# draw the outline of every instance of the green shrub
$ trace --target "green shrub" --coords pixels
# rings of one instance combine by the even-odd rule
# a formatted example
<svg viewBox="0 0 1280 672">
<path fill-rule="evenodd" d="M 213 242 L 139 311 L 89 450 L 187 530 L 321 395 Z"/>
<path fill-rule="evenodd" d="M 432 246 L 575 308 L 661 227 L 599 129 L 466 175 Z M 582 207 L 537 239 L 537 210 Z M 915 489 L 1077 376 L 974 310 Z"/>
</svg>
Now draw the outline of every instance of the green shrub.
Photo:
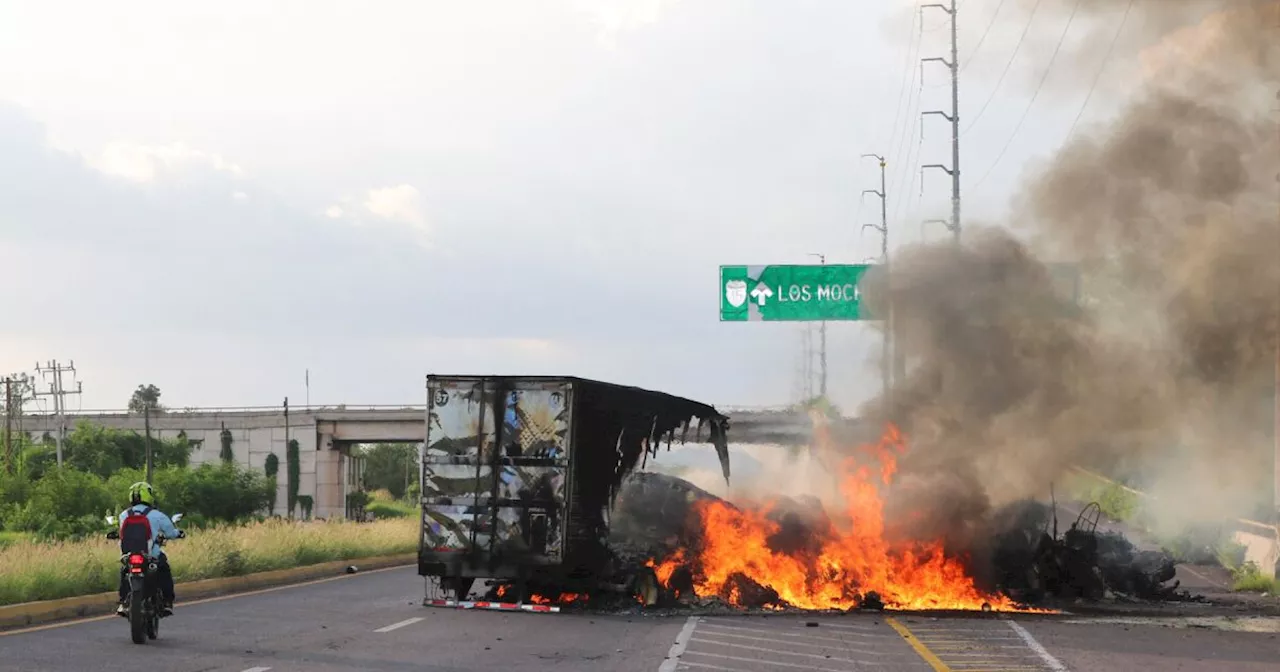
<svg viewBox="0 0 1280 672">
<path fill-rule="evenodd" d="M 397 518 L 410 517 L 416 515 L 416 509 L 411 505 L 401 502 L 375 501 L 366 506 L 366 512 L 373 514 L 379 519 L 386 518 Z"/>
<path fill-rule="evenodd" d="M 1233 589 L 1237 591 L 1264 592 L 1274 595 L 1280 594 L 1280 579 L 1264 576 L 1256 563 L 1250 561 L 1243 564 L 1239 567 L 1232 570 L 1233 582 Z"/>
</svg>

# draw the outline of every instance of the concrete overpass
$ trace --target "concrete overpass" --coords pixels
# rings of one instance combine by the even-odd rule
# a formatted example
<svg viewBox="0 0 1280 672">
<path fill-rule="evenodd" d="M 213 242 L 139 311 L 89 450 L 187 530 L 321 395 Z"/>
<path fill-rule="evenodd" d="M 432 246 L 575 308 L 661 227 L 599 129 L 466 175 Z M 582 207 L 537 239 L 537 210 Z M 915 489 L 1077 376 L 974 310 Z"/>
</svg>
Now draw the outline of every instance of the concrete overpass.
<svg viewBox="0 0 1280 672">
<path fill-rule="evenodd" d="M 346 494 L 357 490 L 363 474 L 362 460 L 350 450 L 354 444 L 384 442 L 421 442 L 425 440 L 425 406 L 319 406 L 290 408 L 287 423 L 282 407 L 238 407 L 169 409 L 150 418 L 152 436 L 173 440 L 183 434 L 193 445 L 191 460 L 193 465 L 218 461 L 223 429 L 230 433 L 235 461 L 248 469 L 262 471 L 268 455 L 275 453 L 283 464 L 288 439 L 299 441 L 299 494 L 312 497 L 315 518 L 346 517 Z M 730 417 L 730 443 L 804 444 L 809 440 L 812 423 L 806 414 L 779 409 L 720 409 Z M 106 410 L 64 415 L 62 421 L 69 432 L 80 422 L 142 434 L 144 427 L 143 415 L 120 410 Z M 20 428 L 34 439 L 56 435 L 59 421 L 54 415 L 23 415 Z M 287 500 L 287 469 L 280 469 L 277 502 Z"/>
<path fill-rule="evenodd" d="M 151 415 L 151 435 L 171 440 L 183 435 L 194 445 L 190 458 L 193 465 L 217 461 L 222 447 L 221 436 L 224 429 L 230 434 L 235 462 L 252 470 L 263 470 L 268 455 L 274 453 L 281 460 L 277 502 L 286 501 L 288 476 L 284 465 L 288 439 L 299 442 L 299 494 L 313 498 L 313 517 L 325 518 L 346 516 L 346 494 L 356 490 L 363 474 L 362 459 L 352 454 L 351 446 L 361 443 L 388 442 L 422 442 L 425 437 L 424 409 L 413 407 L 337 407 L 290 408 L 287 420 L 281 407 L 208 408 L 171 410 Z M 62 417 L 68 432 L 81 421 L 104 427 L 144 433 L 144 416 L 126 411 L 87 411 Z M 52 415 L 24 415 L 20 429 L 36 439 L 57 434 L 58 420 Z"/>
</svg>

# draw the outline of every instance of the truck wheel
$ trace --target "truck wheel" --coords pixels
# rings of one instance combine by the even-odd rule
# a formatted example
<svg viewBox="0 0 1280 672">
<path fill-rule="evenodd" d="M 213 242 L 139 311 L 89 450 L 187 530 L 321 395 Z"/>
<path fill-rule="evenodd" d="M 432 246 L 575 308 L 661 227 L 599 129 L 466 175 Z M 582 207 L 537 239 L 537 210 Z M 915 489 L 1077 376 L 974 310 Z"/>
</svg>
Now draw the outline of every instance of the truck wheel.
<svg viewBox="0 0 1280 672">
<path fill-rule="evenodd" d="M 639 603 L 645 606 L 655 606 L 659 601 L 662 595 L 662 588 L 652 568 L 643 567 L 636 574 L 632 583 L 632 593 Z"/>
<path fill-rule="evenodd" d="M 443 577 L 441 580 L 441 586 L 444 590 L 453 594 L 455 600 L 460 601 L 465 601 L 470 592 L 474 582 L 475 578 L 453 577 Z"/>
</svg>

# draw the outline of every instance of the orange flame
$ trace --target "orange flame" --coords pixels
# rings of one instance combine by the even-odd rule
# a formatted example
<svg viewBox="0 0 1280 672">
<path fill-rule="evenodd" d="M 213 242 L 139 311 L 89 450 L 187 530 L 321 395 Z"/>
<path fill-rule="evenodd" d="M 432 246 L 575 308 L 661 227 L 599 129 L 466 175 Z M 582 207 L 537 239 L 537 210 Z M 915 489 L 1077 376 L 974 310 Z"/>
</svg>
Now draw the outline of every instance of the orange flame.
<svg viewBox="0 0 1280 672">
<path fill-rule="evenodd" d="M 530 602 L 536 605 L 548 605 L 552 604 L 567 605 L 580 601 L 584 601 L 589 598 L 586 594 L 570 593 L 561 593 L 557 599 L 553 600 L 544 596 L 536 594 L 531 595 Z"/>
<path fill-rule="evenodd" d="M 702 546 L 693 564 L 695 591 L 698 596 L 719 595 L 734 605 L 742 605 L 741 586 L 732 578 L 738 573 L 777 593 L 781 602 L 803 609 L 847 609 L 859 605 L 862 596 L 875 591 L 887 607 L 900 609 L 1013 610 L 1021 608 L 1003 595 L 985 594 L 978 590 L 959 559 L 946 556 L 941 541 L 891 543 L 885 538 L 884 504 L 879 484 L 890 486 L 897 469 L 897 457 L 907 449 L 899 430 L 890 424 L 878 444 L 863 446 L 855 457 L 847 457 L 839 467 L 840 491 L 846 507 L 826 529 L 813 529 L 814 537 L 807 549 L 780 552 L 770 547 L 769 539 L 782 528 L 767 516 L 774 503 L 753 509 L 739 510 L 723 502 L 699 502 L 695 505 L 702 527 Z M 685 557 L 682 550 L 661 563 L 649 563 L 664 586 Z"/>
</svg>

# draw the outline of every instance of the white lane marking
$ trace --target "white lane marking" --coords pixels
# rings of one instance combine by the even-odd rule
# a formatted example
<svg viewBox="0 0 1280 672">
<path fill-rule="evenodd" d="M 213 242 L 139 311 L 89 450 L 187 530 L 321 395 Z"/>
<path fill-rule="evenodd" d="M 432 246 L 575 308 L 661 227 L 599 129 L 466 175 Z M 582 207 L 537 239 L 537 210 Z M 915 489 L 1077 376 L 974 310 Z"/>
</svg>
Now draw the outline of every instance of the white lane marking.
<svg viewBox="0 0 1280 672">
<path fill-rule="evenodd" d="M 1176 569 L 1179 571 L 1185 571 L 1198 578 L 1210 584 L 1215 587 L 1226 589 L 1226 585 L 1207 576 L 1197 571 L 1186 565 L 1178 565 Z"/>
<path fill-rule="evenodd" d="M 1005 621 L 1014 632 L 1018 634 L 1030 649 L 1035 652 L 1049 669 L 1055 672 L 1068 672 L 1068 668 L 1046 650 L 1044 646 L 1035 639 L 1029 631 L 1019 624 L 1010 619 Z"/>
<path fill-rule="evenodd" d="M 851 672 L 850 668 L 837 669 L 833 668 L 816 667 L 808 664 L 797 664 L 762 660 L 758 658 L 748 658 L 695 651 L 687 651 L 686 655 L 703 656 L 718 659 L 750 663 L 754 665 L 763 665 L 810 670 L 821 672 Z M 854 661 L 857 666 L 877 666 L 885 665 L 889 663 Z M 682 664 L 694 664 L 682 661 Z"/>
<path fill-rule="evenodd" d="M 760 634 L 792 638 L 787 642 L 808 643 L 800 640 L 809 640 L 844 644 L 848 644 L 850 640 L 840 637 L 832 637 L 817 635 L 800 634 L 769 629 L 716 625 L 704 621 L 701 625 L 701 632 L 710 634 L 710 629 Z M 847 636 L 867 637 L 871 638 L 890 639 L 889 635 L 875 635 L 859 633 L 843 633 Z"/>
<path fill-rule="evenodd" d="M 826 623 L 824 622 L 819 622 L 819 629 L 827 628 L 845 631 L 874 632 L 885 633 L 884 629 L 876 626 Z M 802 626 L 809 630 L 808 626 Z"/>
<path fill-rule="evenodd" d="M 850 663 L 857 665 L 866 663 L 866 661 L 822 655 L 778 650 L 769 648 L 751 646 L 730 642 L 724 642 L 706 639 L 701 637 L 693 637 L 692 642 L 730 648 L 767 653 L 775 655 L 808 658 L 835 662 Z M 849 653 L 871 655 L 886 655 L 885 652 L 880 652 L 852 649 L 843 649 Z M 686 653 L 695 653 L 693 650 Z"/>
<path fill-rule="evenodd" d="M 390 632 L 395 630 L 425 620 L 421 617 L 414 617 L 403 621 L 374 630 L 375 633 L 383 633 Z"/>
<path fill-rule="evenodd" d="M 805 647 L 822 650 L 837 649 L 854 653 L 860 653 L 870 655 L 883 655 L 883 652 L 864 650 L 849 648 L 846 642 L 834 640 L 835 645 L 813 642 L 807 642 L 770 638 L 757 635 L 744 635 L 709 631 L 705 628 L 698 634 L 706 636 L 740 639 L 758 642 L 767 642 L 783 644 L 796 647 Z M 722 644 L 729 645 L 727 642 Z"/>
<path fill-rule="evenodd" d="M 242 671 L 245 672 L 266 672 L 273 668 L 267 667 L 252 667 Z"/>
<path fill-rule="evenodd" d="M 701 624 L 705 627 L 710 626 L 772 633 L 777 635 L 819 637 L 823 636 L 821 627 L 817 628 L 811 628 L 801 624 L 775 629 L 755 628 L 739 625 L 725 625 L 726 621 L 704 619 Z M 859 626 L 826 626 L 832 630 L 829 634 L 841 637 L 852 636 L 852 637 L 897 638 L 895 634 L 882 630 L 865 629 Z M 728 621 L 732 623 L 739 623 L 744 621 Z"/>
<path fill-rule="evenodd" d="M 747 672 L 739 668 L 733 668 L 687 661 L 681 661 L 680 665 L 687 668 L 697 668 L 715 670 L 726 672 Z"/>
<path fill-rule="evenodd" d="M 684 653 L 696 627 L 699 621 L 698 617 L 694 616 L 689 618 L 677 637 L 675 642 L 670 649 L 666 657 L 659 667 L 659 672 L 674 672 L 680 662 L 680 658 Z"/>
</svg>

